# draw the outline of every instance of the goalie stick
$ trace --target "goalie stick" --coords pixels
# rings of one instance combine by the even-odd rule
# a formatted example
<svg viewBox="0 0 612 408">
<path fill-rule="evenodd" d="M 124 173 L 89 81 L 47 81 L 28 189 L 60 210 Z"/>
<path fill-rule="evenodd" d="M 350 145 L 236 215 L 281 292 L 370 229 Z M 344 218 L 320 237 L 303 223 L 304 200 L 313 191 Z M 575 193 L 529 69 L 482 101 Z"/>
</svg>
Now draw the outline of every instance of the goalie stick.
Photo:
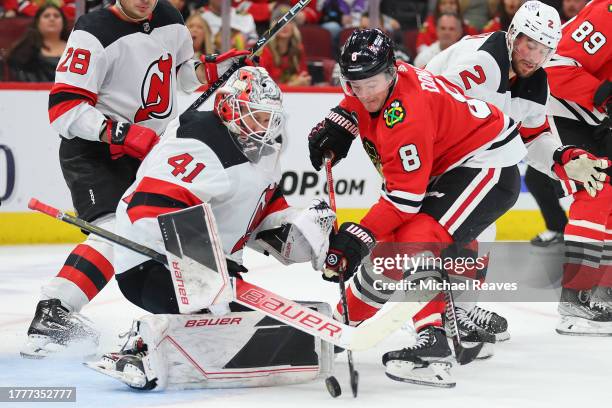
<svg viewBox="0 0 612 408">
<path fill-rule="evenodd" d="M 348 350 L 365 350 L 373 347 L 404 324 L 406 320 L 423 308 L 439 292 L 431 291 L 421 291 L 415 301 L 400 301 L 390 305 L 387 310 L 383 309 L 365 323 L 357 327 L 352 327 L 341 323 L 328 316 L 301 305 L 258 286 L 240 279 L 231 278 L 233 283 L 234 297 L 236 302 L 249 307 L 309 334 Z M 66 223 L 77 226 L 83 230 L 96 235 L 148 257 L 157 262 L 167 266 L 167 257 L 163 254 L 101 228 L 95 226 L 79 218 L 65 213 L 36 199 L 32 198 L 27 205 L 30 209 L 44 213 Z"/>
<path fill-rule="evenodd" d="M 327 182 L 329 203 L 330 208 L 336 213 L 335 191 L 334 188 L 332 172 L 332 164 L 333 154 L 328 152 L 325 158 L 326 182 Z M 359 374 L 355 368 L 352 352 L 351 350 L 347 350 L 347 357 L 349 370 L 351 389 L 355 399 L 357 396 L 358 390 Z M 344 323 L 345 325 L 349 325 L 348 304 L 347 305 L 346 289 L 343 274 L 344 274 L 343 270 L 340 270 L 339 283 L 342 307 L 342 312 Z M 337 217 L 334 223 L 334 232 L 337 232 L 338 228 Z"/>
<path fill-rule="evenodd" d="M 264 33 L 250 50 L 250 56 L 253 56 L 269 42 L 274 35 L 280 30 L 311 2 L 311 0 L 300 0 L 272 27 Z M 244 64 L 237 61 L 222 75 L 201 95 L 187 108 L 187 111 L 192 111 L 196 110 L 226 82 L 231 76 L 235 72 Z"/>
</svg>

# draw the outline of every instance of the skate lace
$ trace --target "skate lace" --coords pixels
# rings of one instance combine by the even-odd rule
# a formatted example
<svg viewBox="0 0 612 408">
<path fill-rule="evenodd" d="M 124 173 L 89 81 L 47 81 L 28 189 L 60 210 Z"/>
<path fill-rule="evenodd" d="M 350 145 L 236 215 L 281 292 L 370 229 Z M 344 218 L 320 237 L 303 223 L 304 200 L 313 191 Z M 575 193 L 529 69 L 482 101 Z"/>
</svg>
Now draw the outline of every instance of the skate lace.
<svg viewBox="0 0 612 408">
<path fill-rule="evenodd" d="M 478 327 L 475 324 L 470 318 L 465 310 L 460 308 L 456 308 L 455 310 L 456 318 L 457 316 L 457 321 L 463 325 L 469 330 L 477 330 Z"/>
<path fill-rule="evenodd" d="M 603 302 L 593 301 L 589 304 L 591 308 L 603 313 L 612 313 L 612 310 L 608 307 L 606 303 Z"/>
<path fill-rule="evenodd" d="M 476 321 L 480 325 L 487 325 L 490 321 L 493 316 L 493 312 L 487 310 L 476 306 L 467 314 L 471 319 Z"/>
<path fill-rule="evenodd" d="M 407 349 L 414 350 L 415 350 L 423 348 L 429 345 L 430 343 L 430 334 L 428 329 L 426 329 L 419 332 L 418 331 L 416 343 L 412 346 Z"/>
<path fill-rule="evenodd" d="M 120 350 L 120 354 L 128 354 L 133 355 L 139 357 L 144 357 L 147 353 L 147 348 L 142 339 L 139 335 L 138 330 L 138 322 L 134 320 L 131 327 L 128 331 L 119 334 L 120 339 L 126 338 L 124 343 Z"/>
</svg>

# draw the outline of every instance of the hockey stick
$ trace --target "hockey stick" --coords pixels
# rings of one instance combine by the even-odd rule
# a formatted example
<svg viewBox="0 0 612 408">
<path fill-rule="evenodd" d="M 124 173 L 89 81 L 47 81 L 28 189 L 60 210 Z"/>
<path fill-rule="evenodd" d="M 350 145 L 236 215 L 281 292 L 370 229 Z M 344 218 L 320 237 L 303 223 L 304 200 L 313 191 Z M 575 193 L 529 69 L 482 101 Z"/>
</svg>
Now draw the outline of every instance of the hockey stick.
<svg viewBox="0 0 612 408">
<path fill-rule="evenodd" d="M 280 30 L 300 12 L 306 7 L 311 0 L 300 0 L 272 27 L 262 35 L 253 47 L 249 50 L 251 57 L 267 44 L 276 33 Z M 226 72 L 222 75 L 186 109 L 190 111 L 196 110 L 226 82 L 231 76 L 235 72 L 245 64 L 235 61 Z"/>
<path fill-rule="evenodd" d="M 432 299 L 435 295 L 424 292 L 421 299 L 414 302 L 399 302 L 384 313 L 377 314 L 367 322 L 357 327 L 352 327 L 341 323 L 330 317 L 243 280 L 232 278 L 235 298 L 236 302 L 249 307 L 309 334 L 348 350 L 365 350 L 373 347 L 404 324 L 407 316 L 413 316 Z M 101 228 L 95 226 L 79 218 L 65 213 L 36 199 L 32 198 L 29 202 L 28 207 L 33 210 L 41 212 L 119 245 L 148 257 L 157 262 L 167 266 L 167 257 L 163 254 Z"/>
<path fill-rule="evenodd" d="M 335 191 L 334 188 L 332 172 L 332 163 L 333 153 L 328 152 L 325 156 L 325 166 L 328 191 L 329 204 L 332 210 L 336 213 Z M 353 356 L 351 350 L 347 350 L 347 356 L 349 371 L 351 388 L 354 398 L 356 398 L 358 390 L 359 373 L 355 370 Z M 344 279 L 344 272 L 341 265 L 339 280 L 339 284 L 342 306 L 342 313 L 345 326 L 350 324 L 349 318 L 345 284 Z M 334 222 L 334 231 L 337 232 L 338 228 L 337 218 Z"/>
<path fill-rule="evenodd" d="M 462 344 L 459 332 L 453 295 L 450 286 L 450 280 L 447 273 L 443 273 L 444 279 L 448 285 L 448 289 L 444 291 L 446 306 L 445 315 L 450 324 L 450 332 L 456 359 L 459 364 L 462 365 L 468 364 L 477 358 L 477 357 L 484 345 L 483 341 L 479 343 L 476 346 L 468 348 L 464 347 Z"/>
</svg>

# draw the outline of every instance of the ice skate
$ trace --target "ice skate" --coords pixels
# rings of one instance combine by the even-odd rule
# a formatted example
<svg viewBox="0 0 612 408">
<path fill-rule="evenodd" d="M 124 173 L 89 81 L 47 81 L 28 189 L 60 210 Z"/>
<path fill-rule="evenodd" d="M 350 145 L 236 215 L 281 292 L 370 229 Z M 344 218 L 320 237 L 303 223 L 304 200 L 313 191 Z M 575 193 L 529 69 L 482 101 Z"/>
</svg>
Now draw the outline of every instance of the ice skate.
<svg viewBox="0 0 612 408">
<path fill-rule="evenodd" d="M 48 299 L 39 302 L 33 319 L 27 332 L 28 338 L 20 354 L 25 358 L 39 359 L 66 350 L 67 346 L 78 344 L 95 350 L 98 344 L 99 334 L 92 326 L 90 320 L 77 313 L 72 313 L 62 305 L 59 299 Z"/>
<path fill-rule="evenodd" d="M 486 359 L 492 357 L 494 353 L 493 345 L 496 341 L 495 334 L 490 333 L 474 324 L 465 310 L 456 306 L 455 310 L 461 342 L 468 348 L 474 347 L 478 343 L 484 343 L 484 344 L 477 357 L 477 359 Z M 444 324 L 449 325 L 448 320 Z"/>
<path fill-rule="evenodd" d="M 148 348 L 136 330 L 132 330 L 119 337 L 129 337 L 120 351 L 107 353 L 102 356 L 98 361 L 83 363 L 88 367 L 100 373 L 120 381 L 135 389 L 146 390 L 150 390 L 156 387 L 156 379 L 148 380 L 143 360 L 147 355 Z"/>
<path fill-rule="evenodd" d="M 437 327 L 429 326 L 419 331 L 416 343 L 412 346 L 399 350 L 387 352 L 383 356 L 383 363 L 386 367 L 386 375 L 393 380 L 410 383 L 445 388 L 450 388 L 456 385 L 450 373 L 452 364 L 449 360 L 451 353 L 444 329 Z"/>
<path fill-rule="evenodd" d="M 507 329 L 508 327 L 507 319 L 496 313 L 475 305 L 468 313 L 468 316 L 476 326 L 495 336 L 496 342 L 506 341 L 510 339 L 510 335 Z"/>
<path fill-rule="evenodd" d="M 564 335 L 585 336 L 612 336 L 612 309 L 608 307 L 607 303 L 598 301 L 592 298 L 590 291 L 579 291 L 563 288 L 559 305 L 558 310 L 561 316 L 561 320 L 556 329 L 557 333 Z"/>
</svg>

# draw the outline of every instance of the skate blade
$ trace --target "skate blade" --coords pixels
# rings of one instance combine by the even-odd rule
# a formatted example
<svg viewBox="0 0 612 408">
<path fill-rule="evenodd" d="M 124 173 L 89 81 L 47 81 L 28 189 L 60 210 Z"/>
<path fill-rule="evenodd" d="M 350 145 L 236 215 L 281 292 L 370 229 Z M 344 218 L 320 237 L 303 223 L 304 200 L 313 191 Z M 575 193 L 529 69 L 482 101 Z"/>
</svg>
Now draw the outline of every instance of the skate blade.
<svg viewBox="0 0 612 408">
<path fill-rule="evenodd" d="M 391 360 L 387 362 L 385 374 L 391 379 L 396 381 L 441 388 L 451 388 L 456 386 L 456 382 L 453 381 L 449 370 L 452 366 L 450 362 L 442 361 L 430 362 L 428 366 L 424 367 L 415 367 L 414 363 L 406 361 L 395 360 Z"/>
<path fill-rule="evenodd" d="M 510 333 L 507 331 L 503 331 L 505 332 L 495 334 L 495 338 L 496 342 L 504 342 L 510 340 Z"/>
<path fill-rule="evenodd" d="M 29 335 L 27 340 L 20 352 L 21 357 L 29 359 L 42 359 L 54 355 L 60 354 L 66 350 L 66 346 L 54 343 L 50 337 L 37 335 Z"/>
<path fill-rule="evenodd" d="M 107 376 L 115 379 L 131 387 L 136 388 L 140 388 L 144 387 L 146 383 L 146 379 L 141 376 L 124 372 L 120 372 L 113 369 L 100 362 L 84 362 L 83 364 L 87 367 L 97 372 Z"/>
<path fill-rule="evenodd" d="M 491 358 L 494 354 L 494 348 L 493 343 L 488 343 L 484 342 L 482 347 L 476 356 L 476 360 L 485 360 Z M 469 342 L 465 342 L 465 341 L 461 344 L 466 348 L 471 348 L 475 347 L 481 343 Z M 454 349 L 453 354 L 454 356 Z"/>
<path fill-rule="evenodd" d="M 563 335 L 576 336 L 607 337 L 612 336 L 612 322 L 595 322 L 587 319 L 574 316 L 562 316 L 561 320 L 556 329 L 556 333 Z"/>
</svg>

